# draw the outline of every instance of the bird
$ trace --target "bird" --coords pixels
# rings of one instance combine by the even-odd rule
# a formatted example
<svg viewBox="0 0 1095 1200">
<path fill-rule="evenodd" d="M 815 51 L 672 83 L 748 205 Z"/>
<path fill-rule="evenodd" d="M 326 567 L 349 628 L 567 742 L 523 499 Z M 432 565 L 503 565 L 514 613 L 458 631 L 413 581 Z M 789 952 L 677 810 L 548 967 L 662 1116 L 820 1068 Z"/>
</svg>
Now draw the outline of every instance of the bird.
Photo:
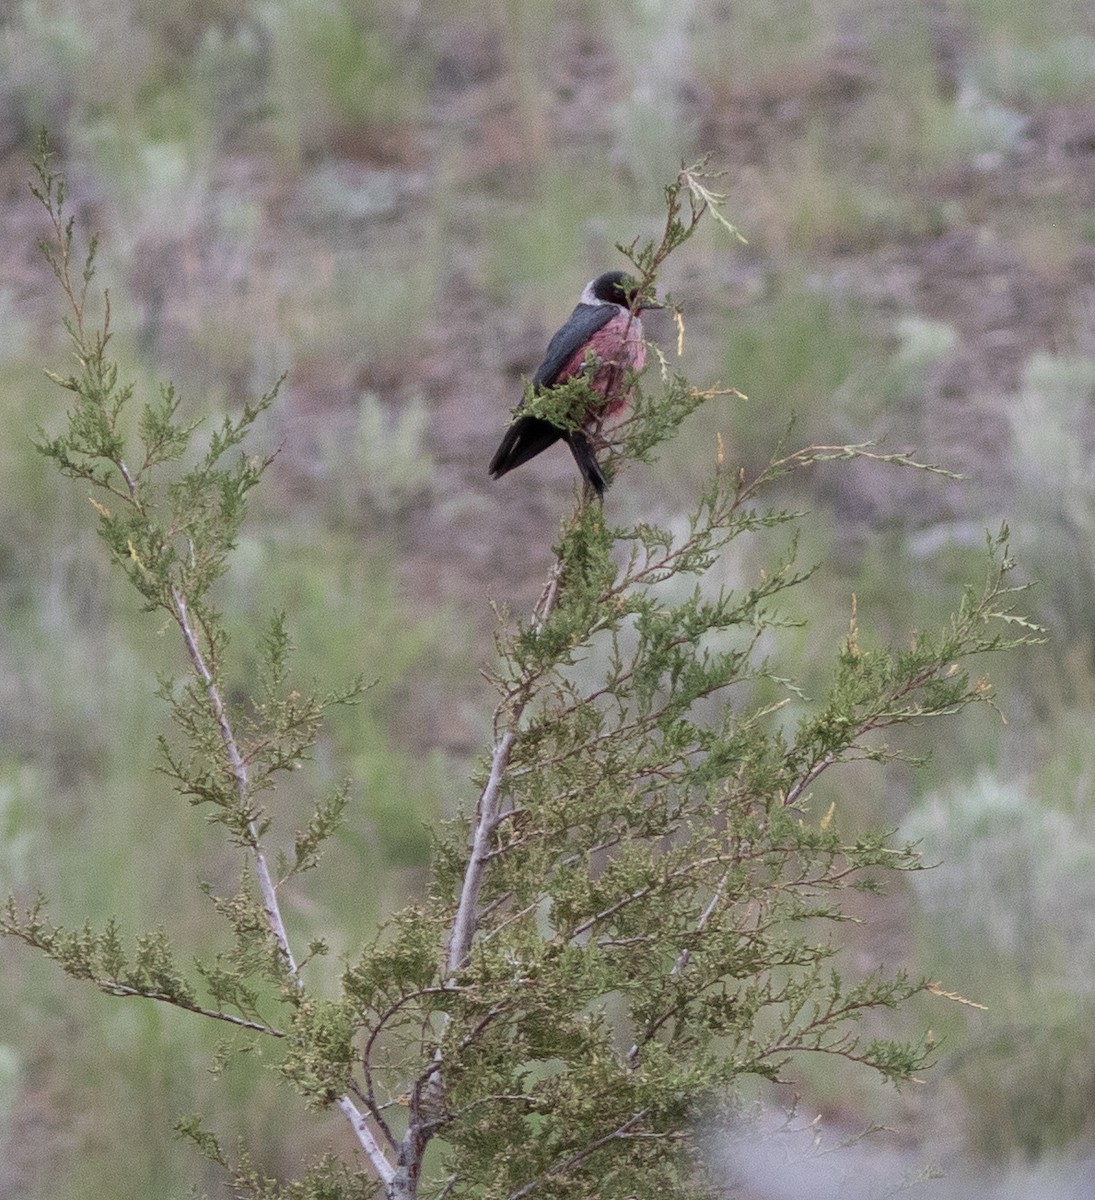
<svg viewBox="0 0 1095 1200">
<path fill-rule="evenodd" d="M 544 358 L 532 378 L 532 389 L 537 394 L 585 373 L 590 389 L 599 400 L 591 405 L 577 428 L 566 428 L 534 415 L 518 415 L 510 424 L 487 469 L 495 481 L 560 440 L 566 442 L 584 479 L 603 500 L 606 482 L 590 442 L 590 435 L 598 433 L 603 422 L 619 415 L 630 402 L 632 377 L 644 368 L 646 351 L 639 314 L 642 310 L 663 308 L 657 301 L 644 297 L 637 282 L 622 271 L 612 270 L 598 276 L 586 285 L 573 312 L 550 340 Z"/>
</svg>

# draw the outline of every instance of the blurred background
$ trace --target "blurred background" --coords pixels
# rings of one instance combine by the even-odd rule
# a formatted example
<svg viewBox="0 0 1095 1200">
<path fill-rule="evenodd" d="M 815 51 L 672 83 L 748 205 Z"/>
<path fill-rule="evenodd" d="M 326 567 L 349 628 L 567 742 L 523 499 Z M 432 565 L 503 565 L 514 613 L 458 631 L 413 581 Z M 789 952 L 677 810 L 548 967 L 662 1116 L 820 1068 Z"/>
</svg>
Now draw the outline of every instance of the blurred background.
<svg viewBox="0 0 1095 1200">
<path fill-rule="evenodd" d="M 930 1027 L 940 1058 L 921 1086 L 897 1094 L 861 1072 L 814 1060 L 795 1065 L 792 1087 L 751 1097 L 776 1109 L 800 1095 L 796 1135 L 773 1116 L 764 1144 L 728 1142 L 725 1171 L 747 1197 L 875 1196 L 940 1169 L 950 1196 L 1095 1195 L 1095 737 L 1095 9 L 1083 0 L 273 0 L 2 0 L 0 22 L 0 629 L 0 893 L 47 891 L 57 920 L 168 924 L 184 957 L 223 937 L 198 882 L 232 888 L 237 859 L 155 772 L 156 677 L 184 669 L 172 632 L 142 614 L 103 559 L 84 489 L 56 477 L 30 446 L 37 426 L 57 431 L 64 399 L 40 369 L 68 369 L 60 294 L 35 248 L 47 225 L 27 186 L 38 129 L 51 131 L 80 226 L 102 232 L 99 282 L 111 288 L 117 354 L 141 394 L 172 378 L 192 413 L 214 416 L 288 377 L 256 451 L 280 446 L 220 600 L 232 631 L 239 688 L 250 679 L 253 631 L 276 606 L 287 609 L 303 676 L 335 689 L 360 671 L 379 680 L 363 704 L 332 719 L 311 769 L 276 796 L 286 838 L 320 790 L 352 776 L 352 815 L 323 866 L 285 896 L 293 938 L 328 936 L 335 953 L 315 970 L 324 987 L 383 914 L 422 890 L 432 821 L 466 803 L 493 702 L 478 670 L 492 661 L 493 601 L 523 613 L 538 593 L 576 472 L 562 449 L 493 484 L 484 469 L 543 347 L 592 275 L 624 264 L 613 243 L 658 235 L 664 187 L 682 162 L 711 151 L 746 247 L 712 224 L 671 261 L 661 282 L 686 308 L 687 335 L 679 364 L 671 321 L 652 313 L 646 330 L 696 383 L 732 385 L 748 395 L 699 412 L 655 467 L 631 467 L 608 493 L 608 518 L 676 524 L 713 467 L 719 433 L 730 463 L 761 467 L 795 418 L 790 443 L 882 440 L 963 473 L 963 481 L 864 465 L 812 469 L 777 498 L 804 510 L 799 561 L 821 567 L 789 604 L 810 625 L 786 635 L 777 661 L 816 695 L 857 600 L 861 640 L 898 642 L 946 620 L 965 581 L 981 580 L 985 532 L 1009 522 L 1033 614 L 1052 628 L 1048 646 L 989 664 L 1000 707 L 902 735 L 904 750 L 933 754 L 925 769 L 856 767 L 822 784 L 814 805 L 835 803 L 845 829 L 898 827 L 940 865 L 857 907 L 866 924 L 850 934 L 852 967 L 905 966 L 988 1008 L 932 1000 L 891 1017 L 879 1030 L 915 1038 Z M 208 1069 L 219 1031 L 168 1010 L 94 995 L 16 945 L 0 944 L 0 1197 L 22 1200 L 222 1194 L 221 1176 L 169 1135 L 174 1118 L 200 1109 L 276 1176 L 330 1145 L 351 1152 L 341 1119 L 306 1115 L 254 1050 L 214 1079 Z M 873 1123 L 891 1129 L 797 1176 L 785 1156 L 833 1147 Z M 771 545 L 753 562 L 746 546 L 724 568 L 731 581 L 775 558 Z"/>
</svg>

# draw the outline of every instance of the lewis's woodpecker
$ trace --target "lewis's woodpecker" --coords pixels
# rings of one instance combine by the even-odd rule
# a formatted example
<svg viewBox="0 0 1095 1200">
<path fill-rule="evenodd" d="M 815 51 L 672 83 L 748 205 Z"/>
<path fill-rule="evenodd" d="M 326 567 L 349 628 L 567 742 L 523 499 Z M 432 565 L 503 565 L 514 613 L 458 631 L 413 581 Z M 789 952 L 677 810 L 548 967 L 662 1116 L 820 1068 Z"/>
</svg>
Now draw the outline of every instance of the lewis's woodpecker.
<svg viewBox="0 0 1095 1200">
<path fill-rule="evenodd" d="M 643 369 L 646 355 L 639 312 L 662 306 L 643 297 L 634 281 L 622 271 L 609 271 L 588 283 L 571 315 L 550 340 L 545 357 L 531 379 L 536 392 L 548 389 L 581 374 L 589 361 L 588 384 L 598 401 L 591 405 L 578 429 L 566 429 L 534 415 L 518 416 L 507 430 L 488 468 L 495 480 L 534 457 L 560 439 L 567 443 L 585 480 L 603 497 L 606 482 L 590 443 L 589 434 L 598 432 L 603 422 L 620 414 L 630 401 L 632 376 Z"/>
</svg>

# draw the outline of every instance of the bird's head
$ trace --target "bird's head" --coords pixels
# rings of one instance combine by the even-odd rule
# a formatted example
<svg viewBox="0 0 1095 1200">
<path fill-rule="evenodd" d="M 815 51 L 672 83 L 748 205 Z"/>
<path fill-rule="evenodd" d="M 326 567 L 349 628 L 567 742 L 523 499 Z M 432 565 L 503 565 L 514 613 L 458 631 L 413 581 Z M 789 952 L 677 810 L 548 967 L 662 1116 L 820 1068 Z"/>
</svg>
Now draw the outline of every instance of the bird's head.
<svg viewBox="0 0 1095 1200">
<path fill-rule="evenodd" d="M 644 310 L 663 308 L 653 297 L 647 298 L 642 295 L 634 278 L 622 271 L 616 270 L 603 273 L 587 285 L 582 294 L 581 303 L 588 304 L 598 304 L 611 303 L 638 313 Z"/>
</svg>

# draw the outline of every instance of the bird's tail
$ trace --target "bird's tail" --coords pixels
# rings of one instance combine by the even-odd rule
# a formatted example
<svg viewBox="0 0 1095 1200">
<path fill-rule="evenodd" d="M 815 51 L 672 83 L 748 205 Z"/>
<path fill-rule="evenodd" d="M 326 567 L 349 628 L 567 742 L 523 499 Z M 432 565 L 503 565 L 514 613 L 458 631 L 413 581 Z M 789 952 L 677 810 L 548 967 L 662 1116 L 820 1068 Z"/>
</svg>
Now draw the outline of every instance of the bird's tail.
<svg viewBox="0 0 1095 1200">
<path fill-rule="evenodd" d="M 603 499 L 606 488 L 606 480 L 597 462 L 587 436 L 578 429 L 565 435 L 573 456 L 585 480 L 596 492 L 598 496 Z"/>
</svg>

